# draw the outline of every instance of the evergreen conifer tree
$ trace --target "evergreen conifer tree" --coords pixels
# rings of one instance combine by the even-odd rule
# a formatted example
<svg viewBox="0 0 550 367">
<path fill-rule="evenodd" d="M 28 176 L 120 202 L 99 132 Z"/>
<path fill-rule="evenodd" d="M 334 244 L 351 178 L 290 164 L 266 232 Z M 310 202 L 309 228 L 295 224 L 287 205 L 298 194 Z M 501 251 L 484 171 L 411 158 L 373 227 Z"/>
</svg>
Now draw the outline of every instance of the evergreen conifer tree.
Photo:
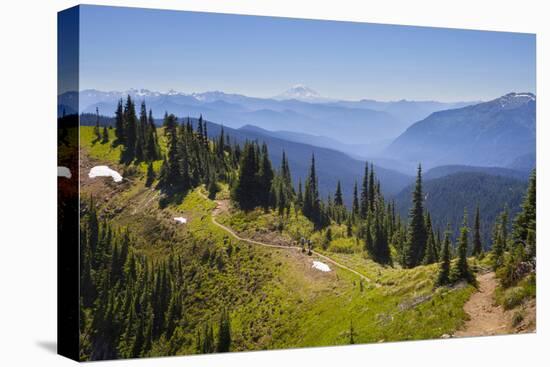
<svg viewBox="0 0 550 367">
<path fill-rule="evenodd" d="M 375 183 L 374 182 L 374 168 L 372 163 L 371 162 L 371 167 L 369 175 L 368 188 L 368 206 L 369 210 L 373 211 L 374 210 L 375 198 L 375 194 L 378 189 L 379 192 L 379 186 L 377 190 Z"/>
<path fill-rule="evenodd" d="M 363 178 L 361 195 L 360 202 L 360 217 L 364 220 L 367 216 L 369 208 L 369 179 L 368 162 L 366 162 L 365 167 L 365 172 Z"/>
<path fill-rule="evenodd" d="M 108 130 L 106 126 L 103 126 L 101 138 L 101 143 L 104 144 L 108 142 L 109 142 L 109 135 Z"/>
<path fill-rule="evenodd" d="M 513 237 L 518 240 L 526 241 L 530 230 L 532 231 L 534 236 L 536 232 L 536 170 L 533 170 L 530 176 L 527 191 L 523 201 L 521 212 L 516 217 L 513 224 Z"/>
<path fill-rule="evenodd" d="M 232 192 L 232 197 L 241 209 L 246 211 L 253 209 L 256 205 L 259 194 L 258 189 L 257 165 L 254 144 L 246 142 L 241 158 L 238 177 Z"/>
<path fill-rule="evenodd" d="M 155 174 L 152 163 L 150 161 L 147 167 L 146 180 L 145 185 L 147 186 L 145 187 L 150 187 L 152 184 L 155 178 Z"/>
<path fill-rule="evenodd" d="M 509 222 L 509 210 L 507 205 L 505 203 L 505 206 L 503 210 L 500 215 L 501 235 L 504 242 L 506 248 L 508 247 L 509 233 L 508 231 L 510 223 Z"/>
<path fill-rule="evenodd" d="M 478 256 L 482 254 L 483 250 L 482 243 L 481 244 L 480 223 L 480 214 L 479 205 L 477 205 L 476 209 L 476 213 L 474 223 L 473 243 L 472 250 L 472 255 L 474 256 Z"/>
<path fill-rule="evenodd" d="M 418 168 L 416 183 L 412 198 L 412 206 L 410 210 L 409 217 L 408 236 L 405 251 L 405 265 L 408 267 L 414 267 L 420 264 L 424 256 L 427 239 L 424 217 L 422 182 L 422 172 L 420 164 Z"/>
<path fill-rule="evenodd" d="M 123 114 L 124 120 L 124 131 L 125 135 L 124 148 L 121 156 L 122 162 L 126 163 L 130 163 L 135 157 L 136 142 L 137 134 L 137 118 L 135 110 L 135 106 L 129 94 L 128 95 Z"/>
<path fill-rule="evenodd" d="M 450 283 L 450 249 L 451 245 L 450 236 L 450 225 L 447 225 L 447 230 L 445 231 L 444 238 L 441 250 L 441 255 L 439 271 L 438 276 L 436 283 L 437 286 L 442 286 Z"/>
<path fill-rule="evenodd" d="M 304 205 L 303 200 L 302 184 L 301 177 L 299 180 L 298 188 L 298 192 L 296 200 L 296 206 L 301 208 Z"/>
<path fill-rule="evenodd" d="M 258 178 L 259 184 L 258 191 L 260 196 L 259 199 L 260 203 L 266 210 L 269 206 L 270 200 L 269 200 L 272 183 L 274 176 L 273 168 L 272 167 L 268 152 L 267 144 L 263 143 L 262 145 L 260 159 L 261 161 L 259 169 Z"/>
<path fill-rule="evenodd" d="M 319 196 L 318 185 L 317 177 L 315 167 L 315 158 L 312 154 L 312 159 L 311 163 L 310 170 L 305 186 L 304 198 L 303 213 L 306 217 L 312 221 L 316 229 L 320 229 L 323 225 L 323 221 L 321 209 L 321 204 Z"/>
<path fill-rule="evenodd" d="M 125 139 L 124 123 L 123 108 L 123 104 L 122 99 L 120 99 L 117 104 L 117 108 L 115 112 L 115 135 L 116 139 L 115 142 L 116 144 L 120 144 L 124 143 Z"/>
<path fill-rule="evenodd" d="M 98 109 L 96 106 L 96 123 L 94 127 L 95 142 L 96 141 L 97 142 L 101 141 L 101 136 L 100 125 L 99 121 L 100 121 Z"/>
<path fill-rule="evenodd" d="M 211 177 L 209 181 L 208 188 L 208 198 L 212 200 L 214 200 L 218 191 L 219 191 L 218 185 L 216 181 L 215 177 Z"/>
<path fill-rule="evenodd" d="M 146 131 L 145 146 L 145 150 L 147 155 L 145 158 L 149 161 L 157 160 L 159 157 L 159 153 L 158 140 L 155 122 L 152 114 L 152 110 L 150 108 L 147 120 L 147 126 L 145 130 Z"/>
<path fill-rule="evenodd" d="M 357 184 L 357 180 L 354 185 L 353 195 L 352 208 L 352 215 L 356 218 L 359 216 L 360 212 L 358 196 Z"/>
<path fill-rule="evenodd" d="M 491 255 L 493 270 L 495 270 L 501 266 L 504 262 L 504 254 L 506 245 L 502 236 L 501 225 L 498 219 L 495 223 L 493 228 L 492 239 Z"/>
<path fill-rule="evenodd" d="M 427 237 L 426 247 L 425 254 L 423 261 L 424 264 L 432 264 L 437 261 L 436 248 L 435 238 L 433 232 L 431 218 L 429 211 L 426 215 L 425 221 Z"/>
<path fill-rule="evenodd" d="M 343 197 L 342 193 L 341 184 L 339 180 L 338 180 L 336 192 L 335 191 L 334 204 L 336 206 L 343 206 Z"/>
<path fill-rule="evenodd" d="M 458 257 L 451 271 L 451 281 L 456 282 L 462 280 L 464 280 L 470 283 L 475 283 L 475 279 L 473 274 L 469 267 L 467 260 L 468 252 L 468 233 L 469 231 L 467 219 L 467 212 L 465 208 L 464 214 L 463 223 L 461 228 L 457 248 L 457 253 Z"/>
<path fill-rule="evenodd" d="M 146 129 L 148 125 L 147 118 L 147 113 L 146 106 L 144 101 L 142 101 L 140 109 L 140 113 L 139 120 L 137 120 L 136 131 L 136 139 L 135 154 L 135 158 L 139 161 L 144 160 L 148 155 L 145 147 L 146 135 Z"/>
</svg>

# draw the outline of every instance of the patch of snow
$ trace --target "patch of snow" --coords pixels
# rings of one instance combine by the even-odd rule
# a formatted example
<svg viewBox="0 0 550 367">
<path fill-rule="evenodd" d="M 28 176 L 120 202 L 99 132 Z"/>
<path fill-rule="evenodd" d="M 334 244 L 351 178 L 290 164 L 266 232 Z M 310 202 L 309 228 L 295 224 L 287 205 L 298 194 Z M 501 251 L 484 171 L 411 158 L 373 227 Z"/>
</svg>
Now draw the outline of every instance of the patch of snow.
<svg viewBox="0 0 550 367">
<path fill-rule="evenodd" d="M 116 182 L 121 182 L 123 178 L 117 171 L 111 169 L 107 166 L 94 166 L 90 171 L 88 176 L 91 178 L 100 177 L 112 177 L 113 181 Z"/>
<path fill-rule="evenodd" d="M 187 222 L 187 218 L 181 217 L 174 217 L 173 219 L 180 224 L 186 224 Z"/>
<path fill-rule="evenodd" d="M 58 166 L 57 169 L 57 176 L 60 177 L 64 177 L 68 179 L 70 179 L 72 176 L 70 169 L 66 167 L 62 166 Z"/>
<path fill-rule="evenodd" d="M 533 94 L 529 93 L 516 93 L 514 97 L 518 98 L 519 97 L 524 97 L 530 100 L 535 100 L 535 96 Z"/>
<path fill-rule="evenodd" d="M 513 109 L 521 106 L 531 101 L 536 101 L 536 96 L 531 93 L 517 93 L 513 92 L 500 97 L 498 100 L 500 103 L 501 108 L 508 109 Z"/>
<path fill-rule="evenodd" d="M 313 268 L 314 268 L 323 272 L 329 272 L 331 271 L 330 267 L 326 264 L 322 262 L 318 261 L 313 261 L 312 269 Z"/>
<path fill-rule="evenodd" d="M 181 94 L 181 93 L 173 89 L 171 89 L 165 94 L 170 95 L 177 95 Z"/>
</svg>

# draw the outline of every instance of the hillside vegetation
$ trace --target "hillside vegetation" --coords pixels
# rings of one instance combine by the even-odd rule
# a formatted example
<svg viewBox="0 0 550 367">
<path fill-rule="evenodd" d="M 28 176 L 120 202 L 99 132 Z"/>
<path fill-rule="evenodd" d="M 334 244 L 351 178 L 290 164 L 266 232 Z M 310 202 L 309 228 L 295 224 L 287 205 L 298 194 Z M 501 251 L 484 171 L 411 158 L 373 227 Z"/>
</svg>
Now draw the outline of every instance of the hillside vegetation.
<svg viewBox="0 0 550 367">
<path fill-rule="evenodd" d="M 138 118 L 131 97 L 118 105 L 113 128 L 101 127 L 98 117 L 95 127 L 81 127 L 81 193 L 84 199 L 81 209 L 81 358 L 85 360 L 268 349 L 434 338 L 454 334 L 468 317 L 463 307 L 477 286 L 476 272 L 495 270 L 502 283 L 502 292 L 509 294 L 511 287 L 523 287 L 520 304 L 534 296 L 525 280 L 534 273 L 534 266 L 528 267 L 534 257 L 533 177 L 522 211 L 514 220 L 513 233 L 508 232 L 509 213 L 503 212 L 495 223 L 491 256 L 485 256 L 481 241 L 479 207 L 474 213 L 472 226 L 466 209 L 462 216 L 459 234 L 454 238 L 449 227 L 442 236 L 435 228 L 432 210 L 426 209 L 421 166 L 418 170 L 407 220 L 401 218 L 394 201 L 386 200 L 373 164 L 366 164 L 361 184 L 354 184 L 351 205 L 345 206 L 341 181 L 326 200 L 319 195 L 319 181 L 324 179 L 316 169 L 315 155 L 311 157 L 307 178 L 295 185 L 285 151 L 278 167 L 273 167 L 267 144 L 260 141 L 236 142 L 222 130 L 218 136 L 210 137 L 206 123 L 200 117 L 196 126 L 166 113 L 162 128 L 157 128 L 143 102 Z M 115 183 L 111 178 L 90 178 L 86 173 L 97 165 L 106 165 L 122 174 L 124 180 Z M 520 239 L 526 249 L 515 244 Z"/>
<path fill-rule="evenodd" d="M 434 290 L 434 281 L 437 271 L 435 265 L 406 270 L 380 266 L 358 251 L 347 254 L 326 251 L 331 257 L 355 269 L 382 286 L 360 280 L 356 275 L 334 266 L 329 274 L 312 269 L 312 258 L 297 250 L 269 249 L 236 241 L 211 222 L 212 211 L 216 204 L 198 194 L 199 188 L 188 194 L 182 202 L 160 209 L 157 200 L 151 200 L 158 192 L 145 187 L 145 174 L 137 169 L 129 178 L 133 183 L 118 186 L 105 179 L 86 179 L 82 188 L 83 197 L 93 196 L 99 222 L 105 220 L 115 233 L 127 230 L 132 239 L 129 252 L 136 255 L 142 268 L 159 264 L 181 263 L 183 276 L 170 292 L 181 291 L 182 306 L 180 315 L 176 316 L 177 332 L 172 331 L 169 340 L 166 331 L 152 340 L 150 349 L 137 352 L 134 356 L 199 353 L 197 338 L 203 331 L 205 325 L 213 325 L 214 334 L 218 334 L 220 314 L 228 308 L 231 320 L 232 351 L 347 344 L 353 339 L 354 343 L 432 338 L 451 333 L 461 326 L 466 316 L 461 307 L 474 289 L 470 286 Z M 106 333 L 93 329 L 98 311 L 91 305 L 85 312 L 83 344 L 88 346 L 82 357 L 86 359 L 103 359 L 133 355 L 122 353 L 123 326 L 110 354 L 97 353 L 94 338 L 104 339 Z M 87 144 L 83 138 L 86 156 L 84 170 L 94 164 L 108 164 L 123 171 L 128 169 L 119 165 L 111 150 L 96 144 Z M 246 225 L 271 229 L 277 213 L 267 213 Z M 232 215 L 224 214 L 223 222 L 230 221 L 238 231 L 244 230 L 235 223 L 249 214 L 236 210 Z M 176 225 L 173 219 L 176 215 L 188 218 L 188 226 Z M 298 219 L 307 226 L 314 227 L 301 215 Z M 93 128 L 83 127 L 81 137 L 90 136 L 86 131 Z M 334 243 L 338 243 L 338 233 L 335 229 Z M 120 320 L 126 319 L 121 312 Z M 217 195 L 223 197 L 223 191 Z"/>
</svg>

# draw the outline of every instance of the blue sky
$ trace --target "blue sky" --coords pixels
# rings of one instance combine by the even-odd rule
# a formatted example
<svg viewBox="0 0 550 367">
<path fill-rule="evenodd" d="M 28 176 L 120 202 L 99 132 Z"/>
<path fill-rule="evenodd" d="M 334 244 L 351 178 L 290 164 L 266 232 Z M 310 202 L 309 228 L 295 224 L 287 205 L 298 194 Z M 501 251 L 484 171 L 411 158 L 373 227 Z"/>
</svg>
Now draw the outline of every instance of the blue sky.
<svg viewBox="0 0 550 367">
<path fill-rule="evenodd" d="M 217 90 L 260 97 L 274 96 L 296 84 L 305 84 L 326 97 L 354 100 L 365 98 L 383 100 L 403 99 L 452 101 L 465 100 L 488 100 L 513 91 L 536 92 L 535 35 L 529 34 L 479 31 L 279 18 L 94 6 L 82 6 L 81 11 L 80 89 L 121 90 L 140 88 L 162 91 L 173 89 L 186 92 Z"/>
</svg>

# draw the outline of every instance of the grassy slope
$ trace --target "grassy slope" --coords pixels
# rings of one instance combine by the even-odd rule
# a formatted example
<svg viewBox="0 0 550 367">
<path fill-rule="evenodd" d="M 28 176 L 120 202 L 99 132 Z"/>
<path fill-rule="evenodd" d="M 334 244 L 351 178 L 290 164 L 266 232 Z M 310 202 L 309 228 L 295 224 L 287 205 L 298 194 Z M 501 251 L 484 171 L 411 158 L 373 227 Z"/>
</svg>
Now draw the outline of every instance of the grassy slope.
<svg viewBox="0 0 550 367">
<path fill-rule="evenodd" d="M 338 288 L 339 295 L 319 302 L 319 309 L 316 305 L 311 312 L 322 316 L 325 331 L 333 329 L 332 333 L 312 335 L 310 330 L 306 330 L 302 338 L 312 345 L 334 344 L 337 330 L 347 330 L 352 319 L 356 336 L 356 342 L 370 342 L 382 340 L 403 340 L 433 338 L 446 334 L 450 334 L 460 326 L 466 317 L 462 307 L 473 291 L 472 287 L 468 286 L 455 289 L 440 289 L 434 292 L 434 280 L 437 273 L 437 265 L 423 266 L 411 270 L 381 266 L 366 257 L 361 250 L 361 245 L 353 238 L 344 238 L 345 228 L 334 224 L 332 228 L 333 240 L 325 251 L 317 247 L 316 250 L 362 273 L 382 286 L 377 288 L 364 282 L 362 293 L 359 280 L 355 276 L 347 277 L 352 286 Z M 321 243 L 322 236 L 318 233 L 312 233 L 311 226 L 306 226 L 306 230 L 299 230 L 303 223 L 308 223 L 303 216 L 292 213 L 289 218 L 283 221 L 282 230 L 276 236 L 272 234 L 281 229 L 281 220 L 273 213 L 266 213 L 259 210 L 249 213 L 234 211 L 219 218 L 220 221 L 248 237 L 269 238 L 274 242 L 289 243 L 300 235 L 312 238 L 314 243 Z"/>
<path fill-rule="evenodd" d="M 348 343 L 350 322 L 354 323 L 355 343 L 432 338 L 451 333 L 461 325 L 466 316 L 462 308 L 472 291 L 472 287 L 433 292 L 433 281 L 436 271 L 434 266 L 405 270 L 379 266 L 356 252 L 349 254 L 326 252 L 331 257 L 380 282 L 382 287 L 361 283 L 356 275 L 334 267 L 331 273 L 323 273 L 311 268 L 311 258 L 297 251 L 269 249 L 238 242 L 229 238 L 225 232 L 212 224 L 210 214 L 216 203 L 202 198 L 196 191 L 189 194 L 182 203 L 160 211 L 155 191 L 144 187 L 143 170 L 131 177 L 134 183 L 116 186 L 116 194 L 101 202 L 101 213 L 117 227 L 127 227 L 140 241 L 139 250 L 153 261 L 178 253 L 186 260 L 186 269 L 189 273 L 185 313 L 188 317 L 183 346 L 177 353 L 185 354 L 194 352 L 193 342 L 196 328 L 207 320 L 214 319 L 222 305 L 230 305 L 235 350 L 250 350 L 344 344 Z M 97 164 L 106 164 L 123 169 L 117 164 L 120 151 L 98 143 L 92 144 L 92 128 L 84 127 L 81 131 L 81 143 L 85 154 Z M 240 232 L 258 232 L 275 226 L 276 217 L 269 213 L 250 218 L 239 212 L 230 217 L 220 218 Z M 283 234 L 291 239 L 306 223 L 302 216 L 292 220 L 293 225 L 286 225 Z M 97 180 L 83 183 L 83 194 L 103 195 L 107 190 L 98 186 Z M 189 219 L 188 225 L 175 225 L 172 218 L 181 214 Z M 165 353 L 160 344 L 156 349 L 159 354 Z M 205 253 L 210 253 L 209 259 L 204 260 Z"/>
</svg>

